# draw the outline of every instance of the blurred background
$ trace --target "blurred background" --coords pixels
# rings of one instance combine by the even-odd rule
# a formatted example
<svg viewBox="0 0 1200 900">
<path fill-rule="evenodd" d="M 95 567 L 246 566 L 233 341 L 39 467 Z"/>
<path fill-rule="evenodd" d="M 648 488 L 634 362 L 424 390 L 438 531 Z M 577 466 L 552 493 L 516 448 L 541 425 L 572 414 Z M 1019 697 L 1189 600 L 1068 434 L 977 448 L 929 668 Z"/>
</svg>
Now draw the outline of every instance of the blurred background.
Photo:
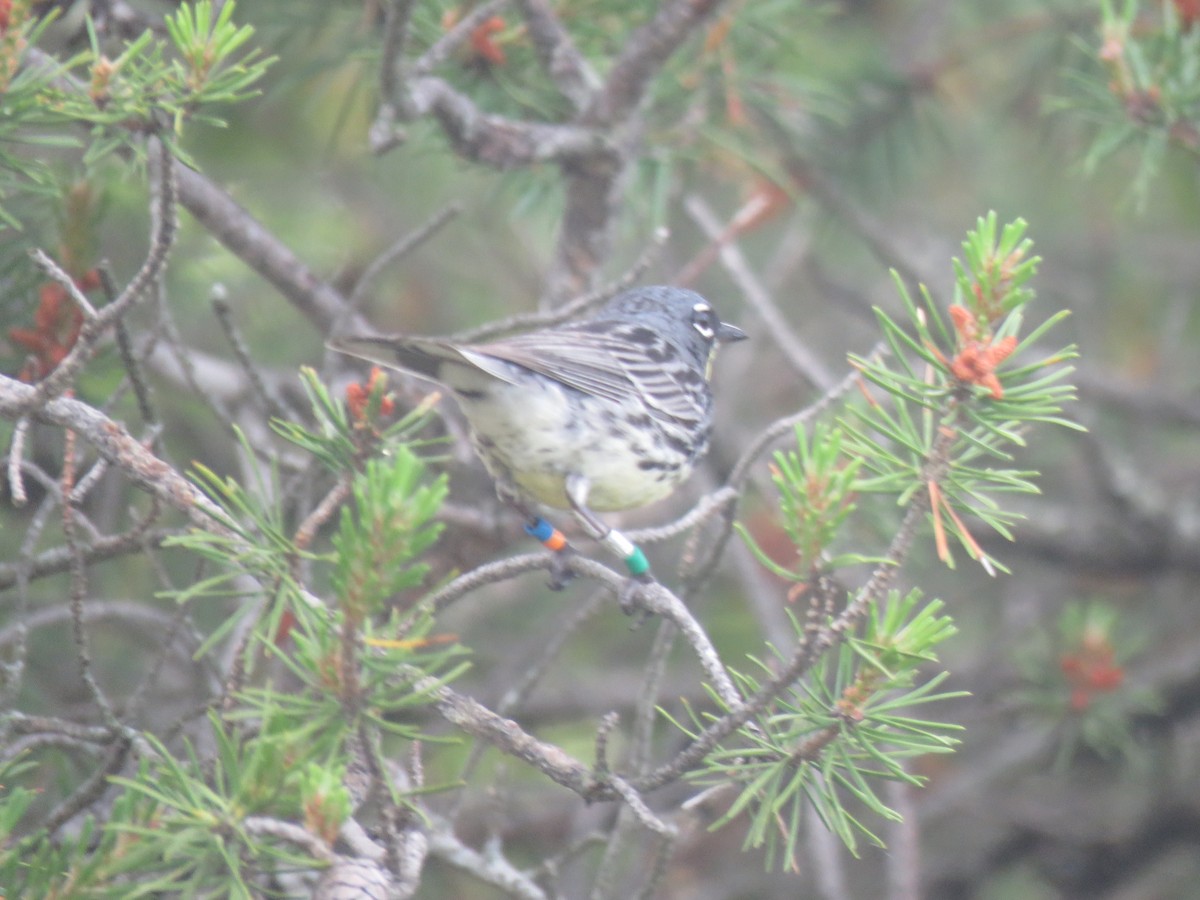
<svg viewBox="0 0 1200 900">
<path fill-rule="evenodd" d="M 664 897 L 900 898 L 915 879 L 924 898 L 1190 898 L 1200 880 L 1200 506 L 1198 300 L 1200 293 L 1200 5 L 1192 3 L 968 2 L 945 0 L 765 0 L 722 4 L 660 69 L 632 127 L 617 135 L 631 158 L 601 249 L 585 270 L 571 270 L 564 248 L 574 207 L 561 164 L 475 160 L 429 115 L 404 124 L 404 139 L 377 146 L 383 8 L 377 3 L 242 0 L 235 18 L 256 28 L 252 44 L 275 56 L 256 99 L 220 110 L 228 127 L 189 126 L 181 146 L 196 169 L 227 192 L 313 272 L 360 301 L 360 315 L 380 330 L 442 335 L 541 307 L 627 272 L 669 230 L 639 282 L 687 282 L 754 339 L 728 349 L 717 364 L 718 424 L 708 464 L 676 499 L 620 520 L 630 526 L 667 521 L 719 480 L 762 428 L 818 399 L 879 338 L 872 307 L 901 308 L 891 271 L 949 304 L 962 237 L 987 211 L 1025 220 L 1041 261 L 1029 327 L 1065 307 L 1073 313 L 1046 344 L 1078 343 L 1080 401 L 1066 412 L 1088 431 L 1035 430 L 1016 464 L 1042 473 L 1011 543 L 991 537 L 985 547 L 1012 572 L 992 576 L 964 557 L 949 570 L 926 540 L 904 579 L 945 600 L 961 633 L 941 649 L 951 689 L 971 692 L 938 713 L 967 726 L 959 753 L 917 763 L 929 785 L 886 795 L 909 824 L 879 826 L 889 850 L 865 847 L 855 860 L 814 822 L 799 874 L 766 874 L 735 828 L 688 837 L 669 868 Z M 299 405 L 298 365 L 316 365 L 336 380 L 322 330 L 194 216 L 185 213 L 162 293 L 168 310 L 145 321 L 174 335 L 146 359 L 170 459 L 237 472 L 229 421 L 261 435 L 263 424 L 211 302 L 223 298 L 247 348 L 284 404 Z M 103 258 L 126 280 L 145 255 L 145 180 L 116 155 L 85 163 L 73 150 L 42 146 L 54 185 L 5 204 L 22 225 L 0 230 L 1 318 L 7 328 L 30 327 L 39 302 L 28 247 L 69 248 L 84 268 Z M 560 662 L 521 708 L 521 724 L 586 756 L 599 715 L 631 709 L 650 639 L 607 605 L 569 643 Z M 455 606 L 447 623 L 474 652 L 473 670 L 459 687 L 490 705 L 583 593 L 552 594 L 534 577 Z M 516 2 L 497 9 L 441 69 L 484 112 L 521 119 L 562 119 L 565 101 L 544 76 Z M 718 580 L 693 608 L 729 661 L 756 651 L 778 625 L 788 588 L 733 545 Z M 533 774 L 509 778 L 502 806 L 505 842 L 538 853 L 578 825 L 577 799 Z M 559 0 L 549 4 L 600 74 L 654 7 L 636 0 Z M 34 631 L 19 705 L 65 715 L 87 698 L 57 654 L 67 623 Z M 108 21 L 109 35 L 162 14 L 166 4 L 68 3 L 40 43 L 61 57 L 85 46 L 84 7 Z M 155 637 L 117 622 L 94 637 L 97 667 L 114 692 L 143 678 L 138 649 Z M 154 604 L 155 576 L 137 557 L 94 568 L 93 591 L 109 600 Z M 442 572 L 513 550 L 514 531 L 456 536 L 449 527 Z M 428 47 L 471 8 L 446 0 L 412 5 L 414 53 Z M 493 511 L 491 487 L 469 455 L 450 458 L 453 504 Z M 158 682 L 150 720 L 172 721 L 196 697 L 192 673 L 180 664 Z M 0 503 L 0 563 L 22 553 L 38 503 L 18 508 Z M 103 406 L 120 377 L 120 362 L 107 350 L 80 380 L 79 399 Z M 765 468 L 740 516 L 766 546 L 777 534 Z M 502 896 L 434 864 L 419 897 Z M 34 609 L 61 603 L 65 574 L 29 585 Z M 52 461 L 61 434 L 34 430 L 26 454 Z M 28 348 L 0 338 L 0 371 L 17 374 Z M 687 666 L 669 674 L 664 696 L 699 693 Z M 449 215 L 418 247 L 388 261 L 389 247 Z M 0 595 L 0 628 L 11 630 L 12 578 Z M 216 609 L 194 612 L 202 632 L 222 618 Z M 480 800 L 480 835 L 496 812 Z M 128 498 L 117 492 L 107 500 L 118 518 Z M 411 403 L 428 388 L 401 385 Z"/>
</svg>

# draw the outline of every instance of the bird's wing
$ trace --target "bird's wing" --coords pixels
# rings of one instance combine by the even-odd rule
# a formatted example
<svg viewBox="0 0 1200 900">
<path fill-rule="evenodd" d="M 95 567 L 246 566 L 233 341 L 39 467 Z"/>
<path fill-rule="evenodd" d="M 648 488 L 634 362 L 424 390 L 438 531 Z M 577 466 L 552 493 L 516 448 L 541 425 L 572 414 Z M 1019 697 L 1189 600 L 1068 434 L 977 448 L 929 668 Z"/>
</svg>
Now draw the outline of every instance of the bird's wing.
<svg viewBox="0 0 1200 900">
<path fill-rule="evenodd" d="M 695 398 L 698 389 L 703 395 L 703 375 L 694 371 L 673 353 L 673 348 L 654 331 L 643 327 L 608 326 L 594 329 L 583 326 L 515 335 L 490 343 L 457 348 L 462 356 L 497 377 L 503 377 L 489 361 L 496 360 L 512 363 L 585 393 L 617 402 L 625 401 L 633 394 L 640 396 L 652 414 L 686 422 L 699 421 L 704 411 L 696 407 Z"/>
</svg>

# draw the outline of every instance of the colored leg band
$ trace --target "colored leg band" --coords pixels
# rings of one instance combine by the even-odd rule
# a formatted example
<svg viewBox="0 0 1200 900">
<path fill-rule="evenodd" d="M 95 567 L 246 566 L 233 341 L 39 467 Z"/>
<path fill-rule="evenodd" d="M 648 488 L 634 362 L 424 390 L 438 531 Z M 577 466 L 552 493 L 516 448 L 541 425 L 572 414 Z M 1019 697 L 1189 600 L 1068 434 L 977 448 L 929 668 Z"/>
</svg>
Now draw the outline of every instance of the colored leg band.
<svg viewBox="0 0 1200 900">
<path fill-rule="evenodd" d="M 562 550 L 567 544 L 566 537 L 543 518 L 537 518 L 524 526 L 526 533 L 542 543 L 547 548 L 556 552 Z"/>
<path fill-rule="evenodd" d="M 635 577 L 642 575 L 648 571 L 650 567 L 647 559 L 640 548 L 634 546 L 633 551 L 630 555 L 624 558 L 626 566 L 631 575 Z"/>
<path fill-rule="evenodd" d="M 615 530 L 611 530 L 600 540 L 604 546 L 624 561 L 627 568 L 631 575 L 636 576 L 642 575 L 649 570 L 649 563 L 641 549 L 628 540 L 623 534 Z"/>
<path fill-rule="evenodd" d="M 611 530 L 599 540 L 606 548 L 622 559 L 631 575 L 636 577 L 646 573 L 650 568 L 649 563 L 642 550 L 631 542 L 619 531 Z M 567 544 L 565 536 L 545 519 L 540 517 L 525 524 L 524 529 L 529 535 L 539 541 L 547 548 L 556 552 L 562 550 Z"/>
</svg>

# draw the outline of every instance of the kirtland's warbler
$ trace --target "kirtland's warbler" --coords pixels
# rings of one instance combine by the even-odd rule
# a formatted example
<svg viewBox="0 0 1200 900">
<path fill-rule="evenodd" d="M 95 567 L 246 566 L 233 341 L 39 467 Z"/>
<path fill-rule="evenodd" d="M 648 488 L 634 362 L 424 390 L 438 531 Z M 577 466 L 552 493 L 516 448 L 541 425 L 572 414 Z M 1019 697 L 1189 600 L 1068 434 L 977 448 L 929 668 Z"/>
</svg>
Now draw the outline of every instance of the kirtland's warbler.
<svg viewBox="0 0 1200 900">
<path fill-rule="evenodd" d="M 527 516 L 527 530 L 556 551 L 565 547 L 565 539 L 534 512 L 536 503 L 573 511 L 589 534 L 623 558 L 632 575 L 646 579 L 648 567 L 641 551 L 595 516 L 594 512 L 637 508 L 665 497 L 688 476 L 708 447 L 713 418 L 710 379 L 717 347 L 747 337 L 741 329 L 721 321 L 710 303 L 694 291 L 668 286 L 635 287 L 615 297 L 590 318 L 476 344 L 400 335 L 343 337 L 330 342 L 334 349 L 433 379 L 451 389 L 470 426 L 474 448 L 497 483 L 499 493 Z"/>
</svg>

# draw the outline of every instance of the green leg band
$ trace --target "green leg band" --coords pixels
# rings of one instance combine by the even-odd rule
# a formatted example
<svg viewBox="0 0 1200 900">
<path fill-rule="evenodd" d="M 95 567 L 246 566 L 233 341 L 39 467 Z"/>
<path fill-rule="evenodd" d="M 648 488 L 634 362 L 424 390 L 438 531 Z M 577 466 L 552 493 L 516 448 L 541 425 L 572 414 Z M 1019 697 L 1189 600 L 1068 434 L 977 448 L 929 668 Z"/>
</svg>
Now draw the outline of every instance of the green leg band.
<svg viewBox="0 0 1200 900">
<path fill-rule="evenodd" d="M 611 530 L 601 539 L 601 543 L 615 555 L 622 559 L 631 575 L 635 577 L 645 574 L 650 568 L 649 563 L 643 551 L 618 531 Z"/>
<path fill-rule="evenodd" d="M 635 577 L 645 574 L 650 568 L 648 560 L 640 548 L 634 546 L 633 553 L 626 557 L 624 561 L 630 574 Z"/>
</svg>

